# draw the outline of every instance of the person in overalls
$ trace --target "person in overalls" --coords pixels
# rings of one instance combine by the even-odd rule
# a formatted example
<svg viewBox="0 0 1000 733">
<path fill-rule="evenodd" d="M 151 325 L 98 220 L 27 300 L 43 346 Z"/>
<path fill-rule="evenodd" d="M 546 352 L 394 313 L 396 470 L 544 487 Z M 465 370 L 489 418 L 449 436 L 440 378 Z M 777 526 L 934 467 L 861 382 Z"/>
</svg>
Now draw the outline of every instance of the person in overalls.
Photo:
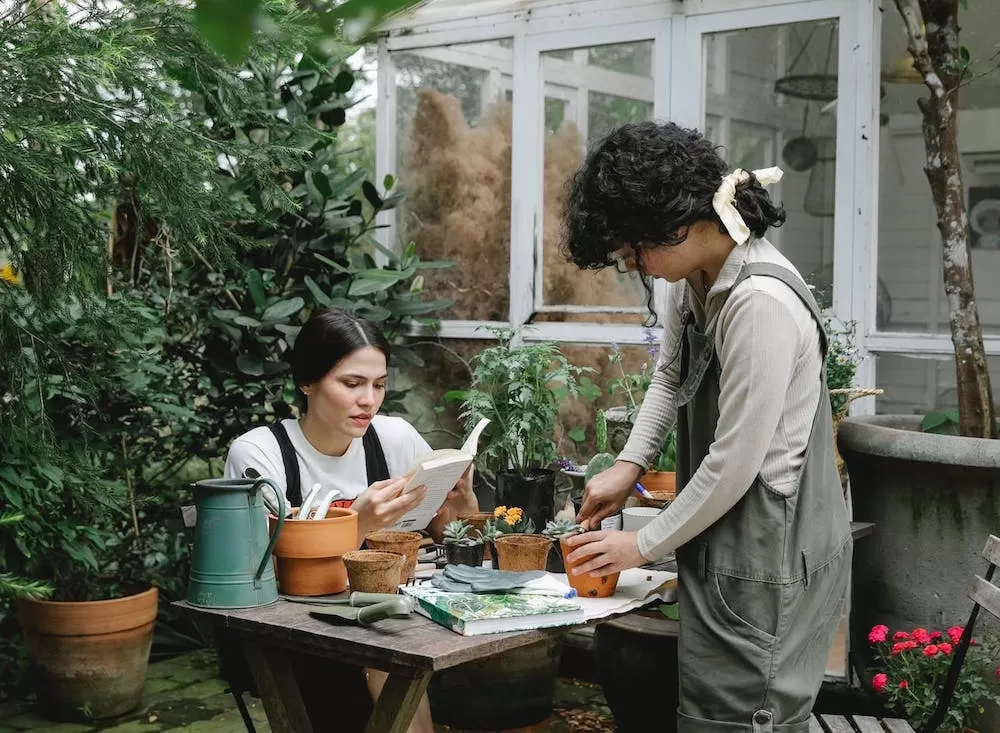
<svg viewBox="0 0 1000 733">
<path fill-rule="evenodd" d="M 569 560 L 595 555 L 577 571 L 600 574 L 637 567 L 676 552 L 678 570 L 680 699 L 677 729 L 683 733 L 808 733 L 810 716 L 844 607 L 852 549 L 848 512 L 835 463 L 831 409 L 825 375 L 826 338 L 819 308 L 799 272 L 764 236 L 769 226 L 780 226 L 786 217 L 762 187 L 781 178 L 780 170 L 730 171 L 713 144 L 696 130 L 648 122 L 623 125 L 595 146 L 572 181 L 564 215 L 564 252 L 580 269 L 616 266 L 676 283 L 669 288 L 660 358 L 630 436 L 614 465 L 589 481 L 577 521 L 592 527 L 621 509 L 672 427 L 677 426 L 677 498 L 639 532 L 594 530 L 575 537 Z"/>
</svg>

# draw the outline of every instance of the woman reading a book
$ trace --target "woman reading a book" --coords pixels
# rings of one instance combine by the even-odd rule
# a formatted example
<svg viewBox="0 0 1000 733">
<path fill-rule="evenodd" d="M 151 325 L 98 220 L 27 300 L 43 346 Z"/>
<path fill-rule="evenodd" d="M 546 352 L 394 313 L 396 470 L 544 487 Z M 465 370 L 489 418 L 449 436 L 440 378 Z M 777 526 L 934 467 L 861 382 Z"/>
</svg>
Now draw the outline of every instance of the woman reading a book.
<svg viewBox="0 0 1000 733">
<path fill-rule="evenodd" d="M 300 506 L 302 499 L 317 483 L 321 490 L 335 488 L 343 495 L 333 506 L 348 506 L 358 512 L 359 541 L 374 530 L 391 526 L 420 504 L 426 493 L 423 486 L 402 494 L 414 458 L 432 450 L 422 436 L 403 418 L 377 415 L 385 396 L 390 345 L 376 327 L 366 320 L 340 308 L 315 312 L 302 328 L 288 357 L 303 417 L 255 428 L 237 438 L 229 449 L 225 469 L 227 479 L 255 473 L 270 478 L 284 488 L 290 506 Z M 444 525 L 460 513 L 478 511 L 478 503 L 467 471 L 426 529 L 440 543 Z"/>
<path fill-rule="evenodd" d="M 257 427 L 236 439 L 228 451 L 225 477 L 261 476 L 273 479 L 285 492 L 290 506 L 301 506 L 302 497 L 314 486 L 339 489 L 343 498 L 334 505 L 349 506 L 358 512 L 359 541 L 374 530 L 392 526 L 420 504 L 425 495 L 424 486 L 402 493 L 408 479 L 405 475 L 416 456 L 430 451 L 430 446 L 404 418 L 377 415 L 384 400 L 390 352 L 389 342 L 372 323 L 346 310 L 332 309 L 315 312 L 301 329 L 289 357 L 296 393 L 304 413 L 300 419 L 287 419 L 273 425 Z M 336 663 L 320 666 L 304 656 L 298 660 L 296 674 L 310 713 L 331 705 L 331 694 L 337 698 L 337 723 L 347 730 L 363 728 L 371 708 L 370 698 L 377 698 L 385 682 L 386 672 L 365 669 L 364 678 Z M 466 471 L 426 529 L 440 543 L 444 525 L 460 513 L 478 511 L 478 501 L 471 487 L 471 471 Z M 434 733 L 429 704 L 424 695 L 409 729 L 411 733 Z M 316 719 L 317 731 L 329 724 Z"/>
<path fill-rule="evenodd" d="M 576 571 L 604 574 L 636 567 L 676 552 L 679 581 L 680 700 L 677 729 L 683 733 L 805 733 L 842 612 L 852 551 L 847 511 L 834 459 L 831 412 L 825 377 L 826 339 L 818 307 L 795 266 L 764 238 L 767 228 L 783 224 L 785 213 L 771 201 L 763 186 L 780 178 L 780 170 L 730 171 L 712 143 L 696 131 L 652 122 L 626 124 L 596 145 L 572 181 L 565 213 L 565 252 L 581 269 L 613 266 L 669 281 L 660 359 L 629 438 L 615 464 L 588 482 L 578 520 L 592 527 L 621 509 L 672 427 L 677 424 L 677 498 L 639 532 L 593 530 L 572 539 L 571 561 L 590 556 Z M 651 285 L 644 276 L 649 308 L 653 313 Z"/>
</svg>

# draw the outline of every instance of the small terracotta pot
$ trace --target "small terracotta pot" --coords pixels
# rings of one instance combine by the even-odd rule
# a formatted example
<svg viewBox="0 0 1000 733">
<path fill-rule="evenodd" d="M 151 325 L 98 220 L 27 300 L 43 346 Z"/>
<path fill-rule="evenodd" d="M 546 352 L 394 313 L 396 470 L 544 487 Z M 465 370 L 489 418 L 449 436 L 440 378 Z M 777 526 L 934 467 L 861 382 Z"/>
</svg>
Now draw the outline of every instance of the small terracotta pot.
<svg viewBox="0 0 1000 733">
<path fill-rule="evenodd" d="M 367 550 L 355 550 L 344 554 L 342 559 L 345 565 L 351 591 L 371 593 L 397 593 L 401 571 L 405 561 L 404 555 L 396 553 L 371 549 Z"/>
<path fill-rule="evenodd" d="M 473 529 L 482 532 L 485 527 L 486 521 L 490 520 L 493 516 L 491 512 L 478 512 L 474 513 L 464 513 L 456 515 L 458 519 L 467 521 Z M 484 542 L 484 559 L 489 560 L 491 556 L 490 553 L 490 544 Z"/>
<path fill-rule="evenodd" d="M 566 539 L 572 535 L 567 535 L 559 539 L 562 556 L 569 585 L 576 590 L 579 597 L 602 598 L 612 596 L 616 589 L 620 574 L 617 572 L 597 578 L 592 577 L 588 574 L 575 575 L 571 573 L 572 568 L 587 561 L 592 555 L 583 558 L 577 562 L 571 563 L 567 561 L 568 554 L 574 549 L 566 545 Z"/>
<path fill-rule="evenodd" d="M 498 555 L 499 569 L 515 571 L 534 570 L 545 570 L 548 553 L 552 548 L 553 542 L 549 537 L 535 534 L 505 534 L 496 538 L 495 545 Z"/>
<path fill-rule="evenodd" d="M 405 558 L 401 571 L 400 584 L 405 584 L 407 580 L 414 575 L 422 535 L 417 532 L 413 532 L 390 530 L 377 530 L 367 535 L 365 541 L 369 549 L 398 553 Z"/>
<path fill-rule="evenodd" d="M 344 553 L 358 549 L 357 511 L 347 508 L 331 507 L 327 517 L 323 519 L 298 520 L 293 517 L 285 520 L 274 549 L 277 581 L 281 592 L 290 595 L 310 596 L 334 594 L 344 591 L 347 587 L 348 581 L 346 570 L 341 558 Z M 269 518 L 270 532 L 274 531 L 276 519 L 273 515 Z"/>
<path fill-rule="evenodd" d="M 642 485 L 652 495 L 652 500 L 640 496 L 640 505 L 661 508 L 676 498 L 676 474 L 672 472 L 649 471 L 640 478 Z"/>
</svg>

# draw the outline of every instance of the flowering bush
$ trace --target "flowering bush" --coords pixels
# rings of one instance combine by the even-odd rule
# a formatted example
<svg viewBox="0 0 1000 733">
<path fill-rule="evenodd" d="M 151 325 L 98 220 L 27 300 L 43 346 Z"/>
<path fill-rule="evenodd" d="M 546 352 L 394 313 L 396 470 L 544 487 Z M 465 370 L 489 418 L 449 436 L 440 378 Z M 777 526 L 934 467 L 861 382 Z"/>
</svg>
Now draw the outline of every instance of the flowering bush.
<svg viewBox="0 0 1000 733">
<path fill-rule="evenodd" d="M 963 633 L 963 626 L 954 626 L 943 632 L 917 628 L 911 631 L 897 631 L 892 634 L 886 625 L 875 625 L 867 637 L 875 651 L 878 671 L 873 677 L 872 684 L 875 691 L 885 695 L 891 705 L 901 709 L 914 729 L 921 729 L 934 712 L 952 660 L 952 653 Z M 961 730 L 975 714 L 982 713 L 986 702 L 1000 703 L 1000 695 L 980 673 L 986 662 L 984 648 L 972 639 L 952 700 L 940 731 Z M 996 673 L 1000 679 L 1000 668 Z"/>
</svg>

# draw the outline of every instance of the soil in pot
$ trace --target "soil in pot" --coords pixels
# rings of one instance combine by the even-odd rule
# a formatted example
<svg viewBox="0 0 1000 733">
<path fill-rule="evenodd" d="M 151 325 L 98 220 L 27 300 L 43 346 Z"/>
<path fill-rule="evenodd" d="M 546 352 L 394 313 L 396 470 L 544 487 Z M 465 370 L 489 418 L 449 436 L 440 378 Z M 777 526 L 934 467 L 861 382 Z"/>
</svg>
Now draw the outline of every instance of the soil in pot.
<svg viewBox="0 0 1000 733">
<path fill-rule="evenodd" d="M 509 534 L 500 536 L 494 541 L 498 556 L 499 569 L 513 571 L 536 570 L 545 570 L 547 558 L 552 546 L 552 540 L 546 536 L 531 534 Z"/>
<path fill-rule="evenodd" d="M 652 500 L 643 497 L 639 498 L 642 505 L 661 508 L 676 497 L 676 474 L 673 472 L 649 471 L 642 476 L 640 480 L 643 486 L 652 497 Z"/>
<path fill-rule="evenodd" d="M 330 508 L 327 518 L 321 519 L 298 520 L 293 517 L 285 520 L 274 549 L 278 585 L 281 592 L 289 595 L 310 596 L 334 594 L 344 591 L 348 585 L 347 573 L 341 558 L 344 553 L 358 548 L 357 512 L 350 508 Z M 270 532 L 274 531 L 276 519 L 269 516 Z"/>
<path fill-rule="evenodd" d="M 18 617 L 35 670 L 39 708 L 42 715 L 52 720 L 69 721 L 112 718 L 131 712 L 140 705 L 157 611 L 158 589 L 152 588 L 142 593 L 112 600 L 79 602 L 54 602 L 23 598 L 16 600 Z"/>
<path fill-rule="evenodd" d="M 460 564 L 474 567 L 481 567 L 484 560 L 484 543 L 481 542 L 473 545 L 463 545 L 455 543 L 445 543 L 444 546 L 447 564 L 456 565 Z"/>
<path fill-rule="evenodd" d="M 568 563 L 565 558 L 573 550 L 565 544 L 567 537 L 561 537 L 559 542 L 568 584 L 577 591 L 578 596 L 592 598 L 603 598 L 614 595 L 620 575 L 618 572 L 596 578 L 592 577 L 588 574 L 575 575 L 571 573 L 572 568 L 585 562 L 592 556 L 587 556 L 574 563 Z"/>
<path fill-rule="evenodd" d="M 401 570 L 400 584 L 404 584 L 414 576 L 422 535 L 418 532 L 413 532 L 390 530 L 378 530 L 367 535 L 365 541 L 368 549 L 397 553 L 403 555 L 405 559 Z"/>
<path fill-rule="evenodd" d="M 398 553 L 376 550 L 356 550 L 343 554 L 343 561 L 346 567 L 351 592 L 380 593 L 397 593 L 401 571 L 405 561 L 404 556 Z"/>
</svg>

